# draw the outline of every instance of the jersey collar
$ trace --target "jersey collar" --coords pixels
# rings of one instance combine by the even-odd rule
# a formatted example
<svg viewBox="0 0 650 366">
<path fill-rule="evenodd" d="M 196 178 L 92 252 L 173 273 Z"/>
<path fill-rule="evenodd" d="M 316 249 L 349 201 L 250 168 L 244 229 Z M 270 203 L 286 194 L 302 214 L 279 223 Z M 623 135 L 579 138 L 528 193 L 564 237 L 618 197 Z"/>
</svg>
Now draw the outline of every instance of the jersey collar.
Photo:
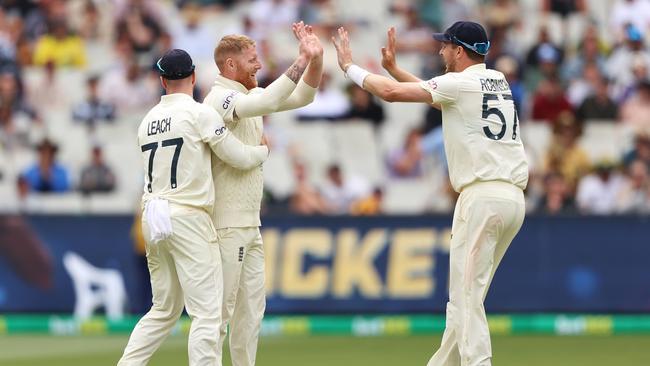
<svg viewBox="0 0 650 366">
<path fill-rule="evenodd" d="M 471 71 L 486 70 L 486 64 L 484 63 L 479 63 L 468 67 L 464 70 L 462 71 Z"/>
<path fill-rule="evenodd" d="M 171 94 L 163 95 L 161 97 L 161 103 L 170 103 L 182 101 L 194 101 L 193 97 L 187 94 L 183 93 L 175 93 Z"/>
<path fill-rule="evenodd" d="M 249 90 L 242 84 L 234 80 L 229 79 L 219 74 L 215 80 L 215 84 L 226 87 L 226 88 L 235 90 L 248 94 Z"/>
</svg>

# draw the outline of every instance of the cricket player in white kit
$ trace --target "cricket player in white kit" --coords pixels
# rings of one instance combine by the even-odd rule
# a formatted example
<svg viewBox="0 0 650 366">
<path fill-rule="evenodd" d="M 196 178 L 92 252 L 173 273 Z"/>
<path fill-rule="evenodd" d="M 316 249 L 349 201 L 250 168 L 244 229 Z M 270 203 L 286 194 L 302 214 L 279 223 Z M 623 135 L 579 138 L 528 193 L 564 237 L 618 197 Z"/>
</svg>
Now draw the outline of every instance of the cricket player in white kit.
<svg viewBox="0 0 650 366">
<path fill-rule="evenodd" d="M 428 366 L 491 366 L 491 347 L 488 325 L 483 303 L 493 276 L 505 252 L 522 225 L 525 212 L 523 191 L 528 181 L 528 167 L 519 131 L 519 125 L 511 91 L 503 73 L 485 68 L 484 57 L 490 47 L 486 32 L 480 24 L 469 22 L 457 22 L 443 33 L 434 34 L 434 38 L 442 42 L 441 54 L 446 64 L 446 74 L 424 81 L 398 67 L 395 62 L 395 31 L 392 27 L 388 33 L 388 45 L 382 49 L 382 65 L 397 81 L 368 72 L 353 64 L 347 31 L 339 28 L 339 40 L 332 38 L 337 50 L 339 64 L 348 77 L 365 89 L 387 101 L 418 102 L 429 104 L 442 110 L 444 144 L 452 187 L 460 194 L 454 212 L 450 256 L 449 300 L 447 304 L 446 325 L 441 346 L 429 361 Z"/>
<path fill-rule="evenodd" d="M 190 57 L 185 51 L 176 49 L 167 52 L 158 62 L 162 85 L 168 93 L 145 116 L 138 130 L 138 138 L 145 170 L 145 184 L 142 202 L 144 209 L 142 222 L 152 286 L 153 302 L 152 308 L 136 325 L 118 365 L 123 366 L 146 365 L 155 351 L 169 334 L 185 307 L 192 321 L 188 344 L 189 365 L 204 366 L 222 365 L 217 353 L 222 299 L 222 271 L 219 265 L 220 257 L 215 230 L 211 218 L 214 201 L 214 186 L 211 176 L 211 152 L 226 163 L 238 169 L 257 169 L 268 158 L 267 146 L 250 146 L 242 144 L 226 128 L 221 117 L 213 109 L 194 101 L 192 92 L 195 81 L 194 66 Z"/>
<path fill-rule="evenodd" d="M 214 182 L 217 187 L 215 207 L 213 218 L 217 231 L 224 278 L 223 313 L 220 342 L 218 349 L 221 355 L 223 342 L 229 327 L 231 357 L 233 366 L 251 366 L 255 364 L 258 337 L 265 308 L 264 263 L 264 252 L 260 230 L 260 209 L 263 191 L 263 174 L 261 168 L 247 171 L 240 171 L 227 166 L 220 158 L 213 159 Z M 255 42 L 246 36 L 234 35 L 223 37 L 215 49 L 215 61 L 220 73 L 204 102 L 216 110 L 223 118 L 228 129 L 245 144 L 257 144 L 263 132 L 262 116 L 275 112 L 298 108 L 309 104 L 314 97 L 322 75 L 322 46 L 310 27 L 301 23 L 293 24 L 293 32 L 299 43 L 299 55 L 287 71 L 266 88 L 257 87 L 256 72 L 262 67 L 257 58 Z"/>
</svg>

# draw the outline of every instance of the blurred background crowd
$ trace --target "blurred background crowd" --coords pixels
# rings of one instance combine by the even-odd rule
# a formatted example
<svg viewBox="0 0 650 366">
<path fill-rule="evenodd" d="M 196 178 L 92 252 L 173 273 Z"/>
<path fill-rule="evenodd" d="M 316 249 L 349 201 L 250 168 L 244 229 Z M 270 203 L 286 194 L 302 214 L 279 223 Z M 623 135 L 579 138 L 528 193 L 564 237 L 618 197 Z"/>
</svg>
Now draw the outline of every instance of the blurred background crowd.
<svg viewBox="0 0 650 366">
<path fill-rule="evenodd" d="M 350 28 L 355 61 L 374 72 L 381 72 L 380 53 L 389 26 L 397 26 L 398 64 L 426 80 L 445 71 L 431 33 L 443 30 L 458 19 L 473 19 L 485 25 L 492 43 L 486 65 L 505 73 L 512 90 L 531 169 L 527 210 L 542 214 L 650 214 L 650 32 L 650 0 L 361 0 L 353 2 L 334 0 L 0 0 L 0 212 L 124 213 L 136 210 L 143 182 L 140 152 L 135 141 L 136 129 L 145 112 L 157 102 L 162 92 L 153 64 L 169 48 L 187 49 L 197 64 L 196 100 L 202 101 L 218 72 L 213 60 L 214 45 L 225 34 L 240 33 L 255 38 L 263 67 L 257 77 L 263 87 L 284 71 L 298 51 L 289 26 L 298 19 L 315 26 L 325 48 L 325 74 L 314 103 L 299 110 L 275 114 L 264 121 L 273 153 L 264 167 L 266 183 L 265 208 L 266 214 L 339 215 L 450 213 L 457 197 L 448 184 L 439 111 L 422 105 L 383 103 L 349 82 L 339 71 L 329 37 L 338 25 Z"/>
</svg>

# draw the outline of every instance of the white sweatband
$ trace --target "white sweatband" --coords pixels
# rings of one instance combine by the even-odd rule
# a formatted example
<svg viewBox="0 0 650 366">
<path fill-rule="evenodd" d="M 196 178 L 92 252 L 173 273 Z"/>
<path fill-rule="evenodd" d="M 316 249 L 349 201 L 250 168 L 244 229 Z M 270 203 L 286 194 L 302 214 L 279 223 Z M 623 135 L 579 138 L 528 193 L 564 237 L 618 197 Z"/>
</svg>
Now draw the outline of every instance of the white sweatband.
<svg viewBox="0 0 650 366">
<path fill-rule="evenodd" d="M 346 72 L 346 76 L 351 79 L 354 83 L 363 88 L 363 85 L 364 79 L 371 73 L 366 70 L 362 68 L 355 64 L 351 64 L 353 65 L 349 66 Z"/>
</svg>

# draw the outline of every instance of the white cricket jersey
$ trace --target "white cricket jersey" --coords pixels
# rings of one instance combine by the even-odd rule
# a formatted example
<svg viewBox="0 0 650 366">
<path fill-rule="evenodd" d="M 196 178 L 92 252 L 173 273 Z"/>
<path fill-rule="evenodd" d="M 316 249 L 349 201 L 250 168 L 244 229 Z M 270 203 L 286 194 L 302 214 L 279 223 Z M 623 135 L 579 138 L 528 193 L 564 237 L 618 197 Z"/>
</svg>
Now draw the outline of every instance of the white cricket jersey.
<svg viewBox="0 0 650 366">
<path fill-rule="evenodd" d="M 263 172 L 261 168 L 244 171 L 239 171 L 228 166 L 220 159 L 213 159 L 213 177 L 215 184 L 219 188 L 216 193 L 213 220 L 217 229 L 231 227 L 256 227 L 261 225 L 260 214 L 261 202 L 263 194 Z M 251 145 L 259 145 L 263 132 L 263 120 L 262 116 L 246 118 L 235 118 L 234 113 L 235 102 L 236 98 L 244 97 L 249 94 L 260 93 L 264 89 L 256 88 L 249 91 L 245 86 L 238 82 L 219 75 L 203 103 L 215 109 L 223 118 L 228 129 L 243 143 Z"/>
<path fill-rule="evenodd" d="M 155 197 L 165 199 L 170 202 L 200 208 L 211 213 L 214 203 L 214 187 L 211 168 L 211 152 L 213 151 L 229 161 L 247 167 L 260 165 L 266 158 L 269 150 L 264 146 L 245 146 L 235 139 L 226 128 L 220 115 L 211 108 L 197 102 L 189 95 L 178 93 L 162 96 L 160 102 L 147 113 L 138 129 L 138 142 L 140 146 L 145 172 L 143 202 Z"/>
<path fill-rule="evenodd" d="M 441 105 L 445 151 L 447 158 L 451 183 L 455 191 L 459 192 L 469 184 L 479 181 L 504 181 L 525 189 L 528 179 L 528 167 L 523 145 L 520 136 L 520 127 L 511 91 L 504 75 L 500 72 L 486 68 L 485 64 L 478 64 L 469 67 L 461 72 L 450 72 L 421 83 L 421 87 L 431 93 L 433 103 Z"/>
</svg>

